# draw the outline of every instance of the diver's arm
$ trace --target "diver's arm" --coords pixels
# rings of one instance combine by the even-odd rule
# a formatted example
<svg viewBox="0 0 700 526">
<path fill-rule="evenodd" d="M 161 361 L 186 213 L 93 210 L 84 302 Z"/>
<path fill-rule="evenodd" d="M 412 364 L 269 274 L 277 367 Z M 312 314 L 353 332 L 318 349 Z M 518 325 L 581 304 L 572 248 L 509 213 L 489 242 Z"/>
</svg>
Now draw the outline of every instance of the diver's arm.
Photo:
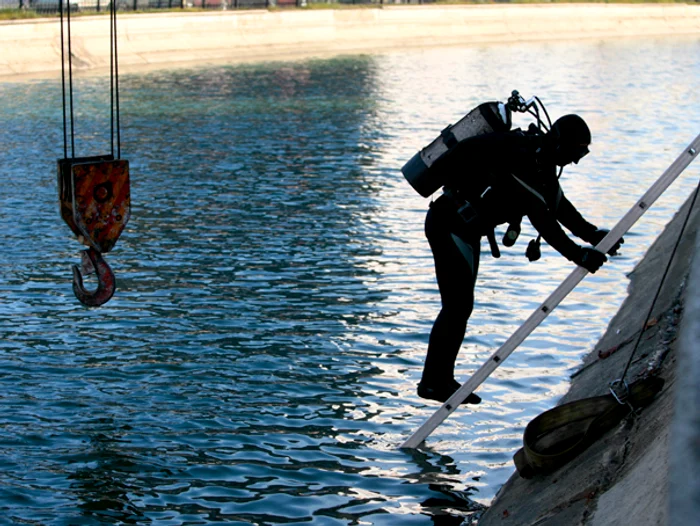
<svg viewBox="0 0 700 526">
<path fill-rule="evenodd" d="M 610 230 L 599 228 L 585 220 L 582 216 L 563 194 L 561 191 L 557 209 L 557 219 L 561 223 L 575 235 L 584 241 L 594 246 L 598 245 Z M 616 255 L 621 246 L 624 242 L 624 238 L 620 237 L 608 251 L 608 255 Z"/>
<path fill-rule="evenodd" d="M 588 243 L 592 243 L 594 234 L 599 228 L 585 220 L 581 214 L 560 190 L 558 202 L 556 210 L 556 217 L 558 221 L 579 238 Z"/>
<path fill-rule="evenodd" d="M 527 215 L 532 225 L 544 239 L 551 246 L 566 258 L 571 261 L 579 261 L 582 247 L 575 242 L 566 234 L 557 221 L 549 212 L 545 207 L 533 207 Z"/>
<path fill-rule="evenodd" d="M 583 248 L 571 239 L 561 227 L 555 214 L 551 211 L 545 198 L 539 191 L 514 174 L 511 174 L 509 186 L 512 193 L 522 204 L 530 221 L 533 226 L 553 248 L 569 260 L 581 264 L 583 253 Z"/>
<path fill-rule="evenodd" d="M 563 231 L 554 217 L 548 214 L 542 214 L 537 211 L 533 211 L 528 217 L 533 225 L 549 244 L 565 257 L 569 260 L 594 274 L 607 259 L 603 253 L 594 248 L 584 247 L 580 246 L 569 238 Z"/>
</svg>

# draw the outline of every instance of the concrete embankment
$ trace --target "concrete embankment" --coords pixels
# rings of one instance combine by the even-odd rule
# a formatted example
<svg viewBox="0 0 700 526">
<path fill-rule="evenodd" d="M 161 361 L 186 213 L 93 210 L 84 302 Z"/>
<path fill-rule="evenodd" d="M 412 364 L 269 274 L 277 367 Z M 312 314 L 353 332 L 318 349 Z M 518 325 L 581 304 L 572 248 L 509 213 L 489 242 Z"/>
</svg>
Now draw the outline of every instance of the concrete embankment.
<svg viewBox="0 0 700 526">
<path fill-rule="evenodd" d="M 121 71 L 178 65 L 285 59 L 333 54 L 370 53 L 399 48 L 479 44 L 484 43 L 696 34 L 700 35 L 700 5 L 672 4 L 529 4 L 525 5 L 474 5 L 386 6 L 374 9 L 246 11 L 228 11 L 193 13 L 124 14 L 118 18 L 118 51 Z M 61 70 L 61 40 L 60 25 L 57 18 L 0 22 L 0 78 L 22 75 L 45 76 Z M 109 26 L 107 16 L 73 18 L 71 22 L 73 66 L 76 71 L 104 70 L 109 67 Z"/>
<path fill-rule="evenodd" d="M 629 295 L 594 351 L 586 357 L 580 370 L 574 374 L 570 390 L 561 403 L 607 394 L 609 383 L 621 377 L 630 356 L 633 360 L 625 379 L 630 382 L 646 374 L 658 375 L 665 380 L 664 388 L 637 417 L 628 417 L 570 462 L 552 473 L 524 480 L 516 472 L 502 489 L 479 522 L 479 526 L 683 526 L 696 523 L 700 508 L 700 459 L 697 445 L 700 438 L 700 398 L 698 338 L 700 327 L 700 205 L 696 202 L 682 237 L 680 233 L 690 207 L 690 198 L 630 275 Z M 678 238 L 679 244 L 648 323 L 644 323 Z M 686 173 L 698 173 L 693 166 Z"/>
</svg>

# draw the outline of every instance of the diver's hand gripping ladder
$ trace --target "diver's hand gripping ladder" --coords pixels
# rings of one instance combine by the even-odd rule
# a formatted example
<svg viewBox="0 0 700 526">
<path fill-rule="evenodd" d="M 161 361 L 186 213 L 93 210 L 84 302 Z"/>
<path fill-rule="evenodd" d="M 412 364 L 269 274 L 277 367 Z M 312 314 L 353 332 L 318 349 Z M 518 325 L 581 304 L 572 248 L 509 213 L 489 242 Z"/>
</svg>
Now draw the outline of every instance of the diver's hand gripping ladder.
<svg viewBox="0 0 700 526">
<path fill-rule="evenodd" d="M 399 447 L 412 449 L 419 446 L 472 392 L 488 378 L 491 374 L 575 287 L 588 273 L 583 267 L 577 267 L 545 301 L 481 367 L 470 379 L 466 382 L 408 439 Z M 700 134 L 692 142 L 596 247 L 601 252 L 606 253 L 636 222 L 656 200 L 698 155 L 700 148 Z"/>
</svg>

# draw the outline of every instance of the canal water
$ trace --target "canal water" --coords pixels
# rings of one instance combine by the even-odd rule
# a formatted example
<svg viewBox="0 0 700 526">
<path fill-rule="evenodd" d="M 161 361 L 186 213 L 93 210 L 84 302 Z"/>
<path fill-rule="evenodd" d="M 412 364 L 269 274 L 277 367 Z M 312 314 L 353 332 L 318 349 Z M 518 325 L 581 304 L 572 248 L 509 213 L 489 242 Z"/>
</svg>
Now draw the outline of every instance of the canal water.
<svg viewBox="0 0 700 526">
<path fill-rule="evenodd" d="M 513 89 L 542 98 L 553 118 L 575 111 L 589 122 L 594 137 L 590 156 L 564 172 L 561 183 L 569 199 L 596 225 L 612 227 L 700 131 L 700 39 L 670 38 L 576 43 L 519 44 L 423 50 L 284 63 L 184 69 L 121 76 L 121 150 L 132 166 L 132 217 L 117 245 L 106 257 L 117 276 L 117 295 L 102 308 L 84 308 L 71 293 L 71 269 L 81 247 L 58 216 L 55 161 L 64 155 L 60 80 L 0 83 L 0 202 L 0 508 L 6 521 L 19 524 L 243 524 L 386 525 L 467 524 L 513 472 L 512 458 L 528 420 L 557 403 L 584 354 L 591 351 L 624 299 L 630 271 L 695 186 L 700 168 L 693 164 L 626 237 L 622 253 L 579 287 L 479 390 L 483 404 L 458 410 L 414 453 L 396 449 L 438 406 L 415 396 L 429 330 L 440 303 L 422 223 L 429 201 L 414 193 L 399 171 L 405 160 L 479 102 L 506 99 Z M 474 312 L 458 362 L 458 377 L 464 380 L 493 353 L 574 268 L 546 245 L 540 262 L 529 263 L 523 253 L 534 232 L 526 223 L 519 242 L 498 260 L 483 256 Z M 108 78 L 75 78 L 75 155 L 110 153 Z"/>
</svg>

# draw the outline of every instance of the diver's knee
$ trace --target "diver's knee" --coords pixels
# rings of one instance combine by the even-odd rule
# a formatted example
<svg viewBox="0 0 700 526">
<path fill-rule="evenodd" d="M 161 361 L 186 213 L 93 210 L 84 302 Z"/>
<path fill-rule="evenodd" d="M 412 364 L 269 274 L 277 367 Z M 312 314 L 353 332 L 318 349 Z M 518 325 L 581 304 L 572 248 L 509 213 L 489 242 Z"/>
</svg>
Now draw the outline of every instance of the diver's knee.
<svg viewBox="0 0 700 526">
<path fill-rule="evenodd" d="M 467 303 L 460 303 L 458 304 L 451 304 L 443 306 L 442 311 L 442 315 L 452 323 L 462 323 L 466 324 L 473 310 L 473 304 Z"/>
</svg>

